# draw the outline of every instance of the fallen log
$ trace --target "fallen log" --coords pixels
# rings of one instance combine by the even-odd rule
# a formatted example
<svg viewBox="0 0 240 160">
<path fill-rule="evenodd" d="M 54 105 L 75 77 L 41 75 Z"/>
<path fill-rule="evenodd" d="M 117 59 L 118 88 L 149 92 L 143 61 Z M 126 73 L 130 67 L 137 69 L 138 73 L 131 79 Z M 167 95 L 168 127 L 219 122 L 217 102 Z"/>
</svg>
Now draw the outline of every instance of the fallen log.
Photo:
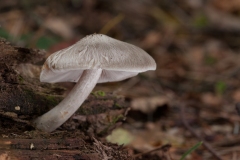
<svg viewBox="0 0 240 160">
<path fill-rule="evenodd" d="M 122 97 L 116 96 L 110 93 L 97 92 L 93 92 L 77 112 L 62 126 L 52 133 L 44 133 L 36 130 L 32 125 L 32 121 L 37 117 L 43 114 L 56 105 L 62 100 L 67 89 L 63 84 L 52 84 L 42 83 L 38 80 L 41 67 L 45 59 L 45 52 L 40 50 L 18 47 L 12 45 L 4 39 L 0 39 L 0 159 L 24 159 L 24 160 L 37 158 L 40 159 L 103 159 L 131 159 L 126 151 L 119 146 L 106 143 L 105 145 L 91 137 L 103 137 L 111 133 L 112 129 L 121 124 L 125 117 L 129 107 Z"/>
</svg>

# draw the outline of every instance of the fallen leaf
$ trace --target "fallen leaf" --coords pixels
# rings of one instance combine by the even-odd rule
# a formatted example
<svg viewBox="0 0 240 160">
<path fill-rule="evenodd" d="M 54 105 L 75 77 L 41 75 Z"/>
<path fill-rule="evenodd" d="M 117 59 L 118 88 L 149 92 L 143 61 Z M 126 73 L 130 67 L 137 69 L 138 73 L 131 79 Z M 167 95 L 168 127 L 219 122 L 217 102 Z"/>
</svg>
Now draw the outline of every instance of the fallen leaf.
<svg viewBox="0 0 240 160">
<path fill-rule="evenodd" d="M 64 38 L 69 39 L 71 39 L 74 35 L 73 31 L 70 25 L 68 25 L 67 21 L 64 20 L 60 18 L 52 17 L 50 18 L 49 18 L 44 22 L 44 26 L 48 29 L 52 31 L 54 33 L 60 35 Z"/>
<path fill-rule="evenodd" d="M 136 98 L 132 100 L 131 105 L 131 109 L 135 110 L 139 110 L 143 112 L 144 113 L 149 113 L 154 111 L 157 107 L 162 106 L 168 103 L 169 101 L 169 99 L 165 96 L 158 96 L 154 97 L 146 97 Z"/>
<path fill-rule="evenodd" d="M 122 128 L 118 128 L 114 130 L 113 130 L 111 134 L 112 135 L 107 136 L 107 138 L 106 138 L 108 142 L 115 143 L 117 143 L 119 145 L 126 145 L 132 142 L 134 138 L 132 134 L 129 131 Z"/>
</svg>

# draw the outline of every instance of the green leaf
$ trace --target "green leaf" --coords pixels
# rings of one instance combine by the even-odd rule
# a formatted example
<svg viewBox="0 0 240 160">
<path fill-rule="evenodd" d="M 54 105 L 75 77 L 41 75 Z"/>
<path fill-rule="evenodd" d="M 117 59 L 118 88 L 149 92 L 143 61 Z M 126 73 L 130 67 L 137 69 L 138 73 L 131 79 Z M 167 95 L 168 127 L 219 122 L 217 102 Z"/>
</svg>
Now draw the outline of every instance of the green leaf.
<svg viewBox="0 0 240 160">
<path fill-rule="evenodd" d="M 194 26 L 198 28 L 202 28 L 206 27 L 209 23 L 207 16 L 203 14 L 200 14 L 196 16 L 194 20 Z"/>
<path fill-rule="evenodd" d="M 96 91 L 91 93 L 96 97 L 100 97 L 98 96 L 103 97 L 107 94 L 103 91 Z"/>
<path fill-rule="evenodd" d="M 203 142 L 201 141 L 199 142 L 194 146 L 187 151 L 183 154 L 180 160 L 184 160 L 186 157 L 186 156 L 190 154 L 200 146 Z"/>
<path fill-rule="evenodd" d="M 224 95 L 223 94 L 225 91 L 227 87 L 226 83 L 222 81 L 218 81 L 215 85 L 215 90 L 216 94 L 220 95 Z"/>
<path fill-rule="evenodd" d="M 10 34 L 7 32 L 8 31 L 0 27 L 0 37 L 2 37 L 8 40 L 11 38 Z"/>
<path fill-rule="evenodd" d="M 206 58 L 204 59 L 206 64 L 208 65 L 212 65 L 216 64 L 217 60 L 217 59 L 211 56 L 208 55 L 204 57 Z"/>
<path fill-rule="evenodd" d="M 59 40 L 56 38 L 48 36 L 49 37 L 45 36 L 40 37 L 37 41 L 36 46 L 39 48 L 43 49 L 47 49 L 51 46 L 57 43 Z"/>
</svg>

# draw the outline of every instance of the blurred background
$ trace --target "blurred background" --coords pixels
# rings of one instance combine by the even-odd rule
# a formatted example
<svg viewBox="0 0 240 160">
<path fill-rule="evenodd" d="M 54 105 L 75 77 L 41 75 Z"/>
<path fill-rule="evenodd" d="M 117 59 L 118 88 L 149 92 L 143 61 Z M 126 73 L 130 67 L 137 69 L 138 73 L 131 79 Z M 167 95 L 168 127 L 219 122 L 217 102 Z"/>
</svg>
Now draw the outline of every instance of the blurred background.
<svg viewBox="0 0 240 160">
<path fill-rule="evenodd" d="M 198 137 L 193 134 L 191 129 L 208 142 L 217 154 L 227 160 L 235 160 L 240 159 L 240 146 L 239 125 L 240 119 L 235 108 L 235 104 L 240 101 L 240 65 L 239 61 L 240 43 L 240 0 L 234 0 L 153 0 L 130 0 L 126 1 L 118 0 L 27 0 L 0 0 L 0 36 L 6 39 L 15 45 L 46 50 L 48 55 L 73 44 L 80 39 L 90 34 L 99 33 L 133 44 L 147 51 L 157 61 L 157 70 L 141 74 L 134 78 L 117 83 L 102 84 L 97 86 L 97 89 L 112 92 L 118 95 L 123 95 L 129 103 L 131 109 L 124 124 L 119 128 L 115 129 L 111 136 L 106 137 L 108 141 L 127 145 L 133 153 L 138 152 L 145 152 L 166 144 L 172 144 L 171 148 L 165 152 L 161 151 L 151 152 L 152 156 L 157 159 L 171 155 L 172 159 L 179 159 L 185 151 L 201 141 Z M 198 149 L 187 157 L 188 160 L 214 159 L 210 151 L 201 145 Z M 192 129 L 187 128 L 184 122 L 188 123 Z M 150 155 L 142 155 L 143 159 Z M 182 106 L 186 107 L 183 112 Z"/>
</svg>

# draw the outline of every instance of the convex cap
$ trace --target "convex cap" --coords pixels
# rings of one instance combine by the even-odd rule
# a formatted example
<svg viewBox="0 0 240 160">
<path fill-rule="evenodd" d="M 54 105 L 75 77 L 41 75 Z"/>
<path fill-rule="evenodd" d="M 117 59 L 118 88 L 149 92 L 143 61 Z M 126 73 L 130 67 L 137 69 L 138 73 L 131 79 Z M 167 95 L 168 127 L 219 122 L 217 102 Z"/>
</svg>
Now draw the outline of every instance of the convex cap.
<svg viewBox="0 0 240 160">
<path fill-rule="evenodd" d="M 154 59 L 143 50 L 135 46 L 112 38 L 105 35 L 99 34 L 94 34 L 85 37 L 73 45 L 69 47 L 54 53 L 50 56 L 48 58 L 43 66 L 42 71 L 40 77 L 40 82 L 48 82 L 52 83 L 57 82 L 77 82 L 81 76 L 84 70 L 101 68 L 103 71 L 97 83 L 120 81 L 134 76 L 141 72 L 144 72 L 148 70 L 156 70 L 156 64 Z"/>
</svg>

